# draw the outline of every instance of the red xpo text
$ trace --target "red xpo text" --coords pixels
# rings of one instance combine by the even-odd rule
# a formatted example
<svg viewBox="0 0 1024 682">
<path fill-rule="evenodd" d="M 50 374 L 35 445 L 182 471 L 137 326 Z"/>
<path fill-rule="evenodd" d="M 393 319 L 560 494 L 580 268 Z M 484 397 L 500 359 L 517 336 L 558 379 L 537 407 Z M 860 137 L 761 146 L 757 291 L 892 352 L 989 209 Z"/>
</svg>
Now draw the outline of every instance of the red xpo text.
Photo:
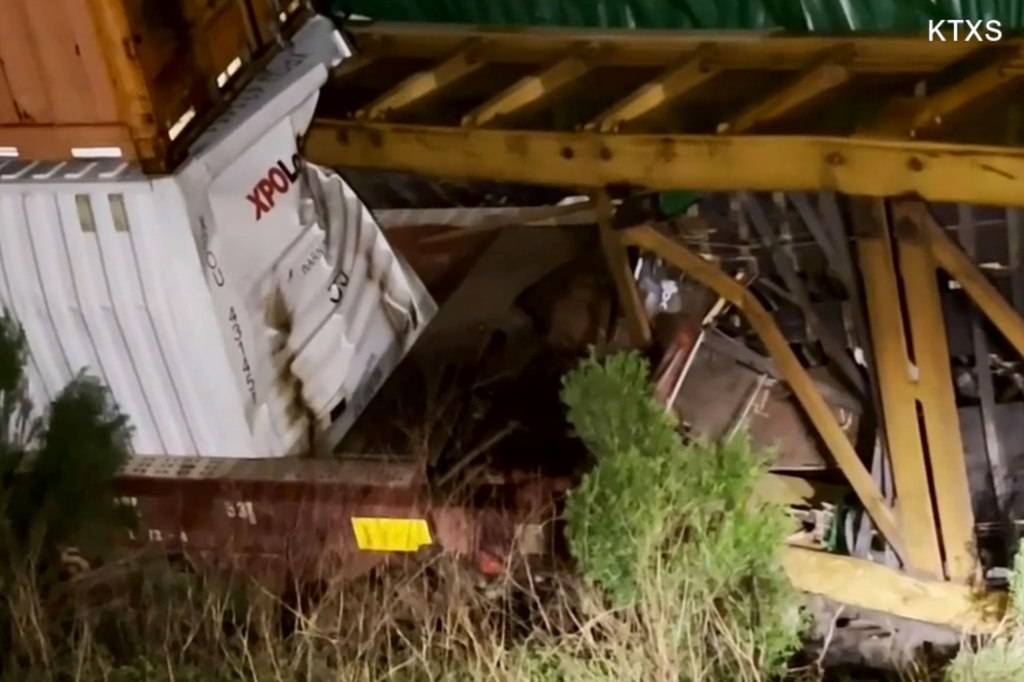
<svg viewBox="0 0 1024 682">
<path fill-rule="evenodd" d="M 1000 20 L 976 20 L 954 19 L 952 20 L 929 20 L 928 33 L 928 41 L 933 42 L 998 42 L 1003 38 Z"/>
<path fill-rule="evenodd" d="M 274 208 L 276 197 L 286 194 L 299 178 L 300 157 L 296 154 L 291 159 L 291 168 L 286 163 L 284 159 L 280 160 L 266 171 L 264 175 L 256 184 L 251 193 L 247 195 L 247 199 L 254 207 L 257 222 Z"/>
</svg>

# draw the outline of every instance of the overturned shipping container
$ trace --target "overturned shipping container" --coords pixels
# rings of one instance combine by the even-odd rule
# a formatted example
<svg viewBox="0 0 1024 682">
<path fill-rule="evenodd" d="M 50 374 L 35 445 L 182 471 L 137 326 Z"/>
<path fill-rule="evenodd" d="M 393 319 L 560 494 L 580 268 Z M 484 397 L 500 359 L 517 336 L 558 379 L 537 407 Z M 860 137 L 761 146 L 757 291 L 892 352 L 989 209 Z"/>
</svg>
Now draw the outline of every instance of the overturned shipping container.
<svg viewBox="0 0 1024 682">
<path fill-rule="evenodd" d="M 137 453 L 239 457 L 278 457 L 336 443 L 432 317 L 436 307 L 416 276 L 389 246 L 373 217 L 346 183 L 331 171 L 303 162 L 296 143 L 308 126 L 328 70 L 348 55 L 344 42 L 328 21 L 317 17 L 299 31 L 292 42 L 193 145 L 188 159 L 175 175 L 149 179 L 121 161 L 78 161 L 50 164 L 0 161 L 0 303 L 23 325 L 28 343 L 30 391 L 36 405 L 45 405 L 80 370 L 103 379 L 136 428 L 133 446 Z"/>
</svg>

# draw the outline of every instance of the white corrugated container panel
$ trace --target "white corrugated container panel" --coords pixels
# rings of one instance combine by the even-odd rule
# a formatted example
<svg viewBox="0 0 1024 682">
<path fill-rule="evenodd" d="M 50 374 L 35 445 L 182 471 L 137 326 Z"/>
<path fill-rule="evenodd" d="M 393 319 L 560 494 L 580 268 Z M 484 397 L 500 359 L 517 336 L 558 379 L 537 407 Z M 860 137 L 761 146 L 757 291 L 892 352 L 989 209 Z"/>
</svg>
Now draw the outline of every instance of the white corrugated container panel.
<svg viewBox="0 0 1024 682">
<path fill-rule="evenodd" d="M 297 453 L 314 445 L 331 445 L 341 438 L 381 383 L 413 343 L 437 309 L 418 279 L 391 249 L 366 207 L 336 173 L 300 161 L 296 143 L 311 121 L 318 93 L 331 67 L 349 54 L 339 35 L 325 19 L 314 19 L 194 146 L 190 159 L 175 176 L 149 180 L 117 161 L 73 162 L 49 165 L 0 161 L 0 303 L 22 323 L 28 343 L 30 391 L 36 405 L 46 405 L 76 373 L 83 370 L 104 380 L 136 429 L 133 446 L 137 454 L 268 457 Z"/>
<path fill-rule="evenodd" d="M 28 373 L 33 401 L 43 407 L 81 370 L 106 382 L 135 428 L 134 448 L 141 453 L 247 452 L 252 448 L 230 366 L 226 362 L 213 307 L 190 231 L 184 198 L 173 179 L 148 180 L 115 160 L 50 165 L 8 163 L 0 167 L 0 302 L 23 325 L 29 349 Z"/>
</svg>

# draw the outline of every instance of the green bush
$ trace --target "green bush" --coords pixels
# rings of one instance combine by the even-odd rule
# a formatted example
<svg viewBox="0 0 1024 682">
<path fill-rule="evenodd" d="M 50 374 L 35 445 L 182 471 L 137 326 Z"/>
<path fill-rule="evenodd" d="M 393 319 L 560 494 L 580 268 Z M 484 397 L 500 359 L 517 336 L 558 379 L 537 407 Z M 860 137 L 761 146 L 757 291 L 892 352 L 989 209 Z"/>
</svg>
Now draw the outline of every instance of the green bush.
<svg viewBox="0 0 1024 682">
<path fill-rule="evenodd" d="M 28 396 L 24 367 L 27 354 L 24 333 L 8 314 L 0 316 L 0 479 L 0 497 L 7 536 L 1 546 L 23 560 L 56 551 L 60 546 L 73 545 L 87 551 L 99 551 L 111 545 L 109 534 L 127 519 L 115 505 L 111 485 L 114 474 L 130 455 L 131 428 L 127 417 L 120 412 L 107 390 L 98 380 L 80 373 L 56 396 L 44 415 L 35 416 Z"/>
<path fill-rule="evenodd" d="M 566 507 L 569 543 L 582 577 L 607 591 L 612 608 L 627 609 L 661 656 L 673 656 L 674 680 L 759 680 L 779 674 L 800 643 L 801 620 L 793 605 L 800 603 L 780 564 L 788 520 L 783 510 L 754 500 L 753 489 L 765 469 L 766 458 L 753 451 L 745 435 L 724 443 L 684 442 L 651 391 L 646 361 L 637 353 L 622 353 L 603 360 L 588 359 L 564 379 L 563 397 L 571 424 L 596 457 L 596 465 L 570 495 Z"/>
<path fill-rule="evenodd" d="M 74 546 L 84 555 L 108 551 L 120 522 L 132 520 L 115 506 L 111 486 L 113 475 L 128 456 L 131 431 L 126 417 L 119 412 L 105 388 L 93 379 L 80 374 L 59 393 L 43 414 L 37 414 L 28 396 L 25 366 L 27 351 L 24 333 L 7 313 L 0 315 L 0 590 L 5 608 L 0 623 L 0 672 L 4 679 L 32 679 L 26 671 L 43 671 L 52 676 L 54 662 L 65 654 L 76 628 L 62 613 L 52 618 L 46 605 L 62 599 L 61 558 L 63 550 Z"/>
</svg>

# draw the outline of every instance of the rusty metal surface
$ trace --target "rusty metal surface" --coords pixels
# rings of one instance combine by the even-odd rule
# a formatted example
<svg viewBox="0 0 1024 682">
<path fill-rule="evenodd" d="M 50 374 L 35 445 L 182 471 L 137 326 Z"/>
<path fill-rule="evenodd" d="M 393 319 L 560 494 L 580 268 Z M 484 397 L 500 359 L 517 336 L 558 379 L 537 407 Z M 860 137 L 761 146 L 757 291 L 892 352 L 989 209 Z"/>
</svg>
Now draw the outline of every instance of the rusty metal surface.
<svg viewBox="0 0 1024 682">
<path fill-rule="evenodd" d="M 464 494 L 446 501 L 432 496 L 420 466 L 412 462 L 378 458 L 249 460 L 244 462 L 209 459 L 134 458 L 114 481 L 118 502 L 136 508 L 141 527 L 128 538 L 131 545 L 155 547 L 186 556 L 192 563 L 209 568 L 238 571 L 274 582 L 358 576 L 399 554 L 359 549 L 352 518 L 427 519 L 432 547 L 472 560 L 483 573 L 499 572 L 514 553 L 541 558 L 552 556 L 557 536 L 554 521 L 558 500 L 568 486 L 567 480 L 527 476 L 492 475 L 478 480 Z"/>
<path fill-rule="evenodd" d="M 457 238 L 439 239 L 452 233 L 452 228 L 444 225 L 429 225 L 415 224 L 410 226 L 393 225 L 385 229 L 384 234 L 390 245 L 403 256 L 437 302 L 443 303 L 457 290 L 483 253 L 491 246 L 498 234 L 494 232 L 466 235 L 461 235 Z"/>
<path fill-rule="evenodd" d="M 674 406 L 692 431 L 713 438 L 721 437 L 739 426 L 747 426 L 754 447 L 774 449 L 777 454 L 772 467 L 777 470 L 816 470 L 831 466 L 831 460 L 800 408 L 785 385 L 774 381 L 760 382 L 761 373 L 742 364 L 733 358 L 706 345 L 700 347 Z M 857 432 L 859 417 L 856 411 L 832 404 L 832 408 L 842 428 L 852 440 Z M 833 384 L 830 394 L 840 390 Z"/>
</svg>

